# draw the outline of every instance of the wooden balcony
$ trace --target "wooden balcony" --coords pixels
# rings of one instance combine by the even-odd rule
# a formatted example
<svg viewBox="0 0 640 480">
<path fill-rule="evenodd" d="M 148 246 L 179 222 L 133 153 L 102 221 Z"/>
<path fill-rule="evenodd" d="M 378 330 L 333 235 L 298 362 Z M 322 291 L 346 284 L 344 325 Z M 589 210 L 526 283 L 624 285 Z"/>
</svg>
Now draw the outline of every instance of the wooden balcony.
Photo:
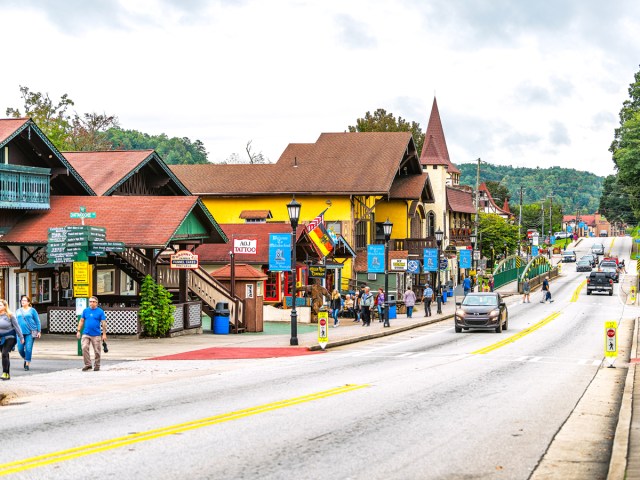
<svg viewBox="0 0 640 480">
<path fill-rule="evenodd" d="M 415 238 L 395 239 L 391 239 L 389 245 L 390 250 L 396 251 L 407 250 L 410 255 L 416 255 L 422 258 L 425 248 L 436 248 L 435 237 L 428 237 L 426 238 Z"/>
<path fill-rule="evenodd" d="M 15 165 L 0 164 L 0 208 L 7 209 L 46 209 L 50 208 L 50 169 L 44 168 Z"/>
</svg>

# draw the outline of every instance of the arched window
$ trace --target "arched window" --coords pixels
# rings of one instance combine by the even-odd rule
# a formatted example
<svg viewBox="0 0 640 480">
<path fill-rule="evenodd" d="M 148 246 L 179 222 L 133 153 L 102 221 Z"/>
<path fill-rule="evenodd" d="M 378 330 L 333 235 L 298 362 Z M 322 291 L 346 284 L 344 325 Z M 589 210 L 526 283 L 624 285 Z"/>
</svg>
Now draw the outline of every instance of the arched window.
<svg viewBox="0 0 640 480">
<path fill-rule="evenodd" d="M 430 211 L 427 216 L 427 237 L 434 237 L 435 235 L 435 227 L 436 219 L 434 211 Z"/>
</svg>

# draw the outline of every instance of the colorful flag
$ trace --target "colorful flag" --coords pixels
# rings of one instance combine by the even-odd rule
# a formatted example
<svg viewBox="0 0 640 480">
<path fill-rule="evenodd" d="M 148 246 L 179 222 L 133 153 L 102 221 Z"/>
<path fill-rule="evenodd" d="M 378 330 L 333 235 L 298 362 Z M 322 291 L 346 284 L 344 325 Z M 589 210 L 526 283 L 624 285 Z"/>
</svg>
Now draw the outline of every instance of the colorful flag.
<svg viewBox="0 0 640 480">
<path fill-rule="evenodd" d="M 327 211 L 328 207 L 318 215 L 307 225 L 306 230 L 307 232 L 311 232 L 319 225 L 324 225 L 324 213 Z"/>
<path fill-rule="evenodd" d="M 326 229 L 322 223 L 316 226 L 313 230 L 307 234 L 318 251 L 322 256 L 326 256 L 334 249 L 334 244 L 326 230 Z"/>
</svg>

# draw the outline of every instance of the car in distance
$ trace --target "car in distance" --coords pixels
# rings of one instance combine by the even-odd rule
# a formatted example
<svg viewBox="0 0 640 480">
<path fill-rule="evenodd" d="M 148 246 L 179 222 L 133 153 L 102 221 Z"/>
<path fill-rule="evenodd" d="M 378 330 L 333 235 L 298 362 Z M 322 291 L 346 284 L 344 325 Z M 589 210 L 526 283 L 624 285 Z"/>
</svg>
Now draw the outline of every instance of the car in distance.
<svg viewBox="0 0 640 480">
<path fill-rule="evenodd" d="M 594 243 L 591 248 L 591 253 L 597 255 L 604 255 L 604 245 L 599 243 Z"/>
<path fill-rule="evenodd" d="M 586 260 L 590 261 L 592 267 L 594 268 L 596 267 L 598 263 L 598 259 L 597 255 L 591 254 L 585 254 L 579 259 L 582 260 Z"/>
<path fill-rule="evenodd" d="M 593 270 L 587 278 L 587 295 L 591 295 L 591 293 L 596 292 L 601 292 L 608 293 L 611 297 L 613 294 L 613 281 L 606 272 L 593 272 Z"/>
<path fill-rule="evenodd" d="M 593 267 L 591 263 L 588 259 L 580 259 L 576 264 L 576 271 L 579 272 L 585 271 L 587 272 L 591 272 Z"/>
<path fill-rule="evenodd" d="M 557 239 L 571 238 L 571 234 L 567 232 L 562 232 L 562 231 L 560 232 L 555 232 L 554 235 L 556 238 Z"/>
<path fill-rule="evenodd" d="M 573 251 L 567 250 L 562 253 L 562 262 L 566 263 L 569 262 L 576 262 L 577 256 L 576 258 L 576 253 Z"/>
<path fill-rule="evenodd" d="M 468 293 L 461 302 L 456 303 L 456 309 L 454 319 L 454 324 L 455 332 L 459 333 L 470 328 L 477 329 L 490 329 L 498 333 L 508 329 L 508 310 L 500 294 L 496 292 Z"/>
</svg>

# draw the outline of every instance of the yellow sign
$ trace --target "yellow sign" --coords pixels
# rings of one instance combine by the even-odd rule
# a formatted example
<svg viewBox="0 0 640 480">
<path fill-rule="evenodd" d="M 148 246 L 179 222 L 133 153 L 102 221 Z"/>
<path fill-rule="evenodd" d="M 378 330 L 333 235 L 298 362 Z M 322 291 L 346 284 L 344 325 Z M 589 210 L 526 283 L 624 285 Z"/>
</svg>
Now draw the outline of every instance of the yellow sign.
<svg viewBox="0 0 640 480">
<path fill-rule="evenodd" d="M 328 311 L 318 311 L 318 342 L 323 350 L 328 342 Z"/>
<path fill-rule="evenodd" d="M 606 321 L 605 324 L 605 357 L 617 357 L 617 322 L 613 321 Z"/>
<path fill-rule="evenodd" d="M 476 276 L 477 273 L 476 270 L 470 270 L 469 275 L 472 276 Z"/>
<path fill-rule="evenodd" d="M 86 298 L 90 296 L 90 290 L 89 285 L 78 285 L 74 284 L 74 297 L 79 298 Z"/>
<path fill-rule="evenodd" d="M 73 262 L 73 282 L 75 287 L 75 284 L 84 285 L 89 285 L 89 262 Z"/>
</svg>

